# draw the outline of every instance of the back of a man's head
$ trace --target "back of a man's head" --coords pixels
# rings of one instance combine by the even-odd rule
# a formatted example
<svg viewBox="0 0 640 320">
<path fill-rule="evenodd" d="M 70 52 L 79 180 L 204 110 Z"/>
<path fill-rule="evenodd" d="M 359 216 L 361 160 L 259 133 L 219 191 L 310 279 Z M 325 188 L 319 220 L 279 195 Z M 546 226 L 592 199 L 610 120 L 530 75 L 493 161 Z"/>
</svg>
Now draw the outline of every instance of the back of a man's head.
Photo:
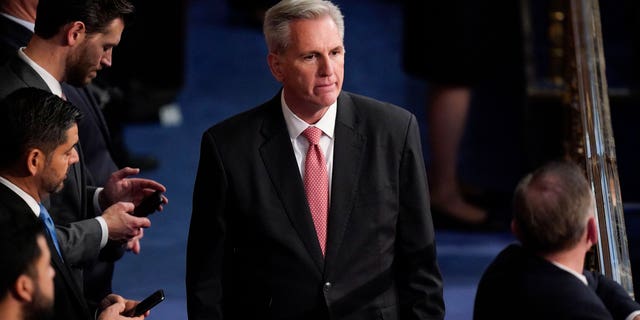
<svg viewBox="0 0 640 320">
<path fill-rule="evenodd" d="M 575 163 L 565 162 L 552 162 L 540 168 L 522 179 L 519 183 L 514 194 L 513 207 L 514 220 L 517 230 L 517 235 L 521 243 L 526 247 L 538 253 L 555 253 L 573 247 L 584 233 L 589 216 L 593 214 L 593 198 L 590 186 L 583 172 Z"/>
<path fill-rule="evenodd" d="M 35 34 L 44 39 L 49 39 L 59 32 L 64 25 L 76 21 L 80 21 L 84 23 L 88 34 L 98 33 L 102 32 L 113 20 L 120 18 L 126 22 L 134 9 L 132 4 L 127 0 L 39 0 L 36 17 L 35 28 Z"/>
</svg>

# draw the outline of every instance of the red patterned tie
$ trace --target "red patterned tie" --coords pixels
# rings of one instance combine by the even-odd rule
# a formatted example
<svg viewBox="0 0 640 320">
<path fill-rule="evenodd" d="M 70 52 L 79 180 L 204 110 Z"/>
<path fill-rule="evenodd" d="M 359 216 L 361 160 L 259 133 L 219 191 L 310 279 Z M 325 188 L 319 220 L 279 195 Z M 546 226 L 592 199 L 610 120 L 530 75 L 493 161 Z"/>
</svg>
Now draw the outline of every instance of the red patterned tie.
<svg viewBox="0 0 640 320">
<path fill-rule="evenodd" d="M 323 255 L 325 254 L 326 238 L 326 230 L 328 210 L 328 194 L 329 190 L 328 183 L 328 177 L 325 159 L 319 145 L 318 145 L 322 132 L 319 128 L 311 126 L 301 133 L 309 142 L 309 147 L 306 156 L 305 161 L 304 182 L 306 194 L 310 209 L 320 245 Z"/>
</svg>

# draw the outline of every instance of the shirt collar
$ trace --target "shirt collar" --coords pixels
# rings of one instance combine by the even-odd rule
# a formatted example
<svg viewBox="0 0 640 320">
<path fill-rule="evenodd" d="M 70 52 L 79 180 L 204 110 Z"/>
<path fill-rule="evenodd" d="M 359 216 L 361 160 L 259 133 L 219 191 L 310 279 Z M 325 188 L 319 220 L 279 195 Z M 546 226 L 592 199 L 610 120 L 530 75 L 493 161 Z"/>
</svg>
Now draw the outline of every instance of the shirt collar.
<svg viewBox="0 0 640 320">
<path fill-rule="evenodd" d="M 26 203 L 31 209 L 35 215 L 39 217 L 40 211 L 40 207 L 37 201 L 33 197 L 4 177 L 0 176 L 0 183 L 1 183 L 10 189 L 23 199 Z"/>
<path fill-rule="evenodd" d="M 61 87 L 60 82 L 56 79 L 47 71 L 30 58 L 24 53 L 24 47 L 22 47 L 18 50 L 18 54 L 21 59 L 30 66 L 31 66 L 45 82 L 52 93 L 60 97 L 62 96 L 62 91 Z"/>
<path fill-rule="evenodd" d="M 588 283 L 586 277 L 582 274 L 578 273 L 575 271 L 559 263 L 552 261 L 550 262 L 560 269 L 561 269 L 570 273 L 575 276 L 582 282 L 586 285 L 588 285 Z"/>
<path fill-rule="evenodd" d="M 282 109 L 289 134 L 292 139 L 296 139 L 306 128 L 310 126 L 309 124 L 301 119 L 290 110 L 284 99 L 284 88 L 280 96 Z M 312 125 L 322 130 L 324 134 L 333 139 L 334 135 L 334 131 L 337 112 L 337 101 L 330 105 L 327 111 L 319 121 Z"/>
</svg>

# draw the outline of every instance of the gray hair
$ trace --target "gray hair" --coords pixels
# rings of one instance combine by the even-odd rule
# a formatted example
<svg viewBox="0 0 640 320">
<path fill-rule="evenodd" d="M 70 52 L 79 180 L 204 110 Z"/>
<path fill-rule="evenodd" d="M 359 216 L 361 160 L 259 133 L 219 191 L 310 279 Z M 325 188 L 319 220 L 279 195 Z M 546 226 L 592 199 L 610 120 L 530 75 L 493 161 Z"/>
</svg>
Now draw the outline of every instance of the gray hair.
<svg viewBox="0 0 640 320">
<path fill-rule="evenodd" d="M 518 226 L 520 232 L 519 239 L 523 245 L 539 253 L 552 253 L 570 248 L 578 242 L 585 230 L 588 217 L 593 214 L 593 196 L 591 188 L 582 170 L 577 164 L 566 161 L 558 161 L 549 163 L 523 178 L 516 188 L 514 195 L 514 220 Z"/>
<path fill-rule="evenodd" d="M 263 27 L 263 31 L 269 52 L 278 53 L 285 51 L 289 44 L 290 38 L 290 22 L 301 19 L 316 19 L 321 17 L 328 16 L 334 21 L 339 31 L 341 40 L 344 40 L 344 18 L 339 8 L 330 1 L 318 0 L 282 0 L 268 10 L 265 14 Z"/>
</svg>

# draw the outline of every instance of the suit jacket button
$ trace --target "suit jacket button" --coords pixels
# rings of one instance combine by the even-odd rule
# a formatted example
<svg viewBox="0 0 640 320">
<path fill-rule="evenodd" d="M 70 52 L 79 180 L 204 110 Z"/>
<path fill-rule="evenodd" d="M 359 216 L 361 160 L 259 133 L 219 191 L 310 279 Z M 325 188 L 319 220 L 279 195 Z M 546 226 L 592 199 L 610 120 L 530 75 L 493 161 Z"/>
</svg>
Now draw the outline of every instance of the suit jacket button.
<svg viewBox="0 0 640 320">
<path fill-rule="evenodd" d="M 323 286 L 323 290 L 324 292 L 328 292 L 330 289 L 332 285 L 330 282 L 326 282 Z"/>
</svg>

